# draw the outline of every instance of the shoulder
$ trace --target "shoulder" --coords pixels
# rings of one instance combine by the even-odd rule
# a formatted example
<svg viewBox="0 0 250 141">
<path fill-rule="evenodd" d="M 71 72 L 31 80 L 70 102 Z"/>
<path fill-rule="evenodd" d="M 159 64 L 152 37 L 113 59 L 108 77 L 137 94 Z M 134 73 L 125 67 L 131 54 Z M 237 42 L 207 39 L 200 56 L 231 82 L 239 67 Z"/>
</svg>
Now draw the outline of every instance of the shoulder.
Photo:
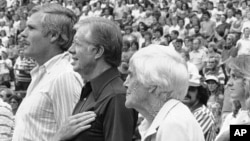
<svg viewBox="0 0 250 141">
<path fill-rule="evenodd" d="M 115 78 L 109 82 L 105 88 L 104 87 L 104 92 L 108 91 L 112 93 L 113 94 L 125 94 L 126 92 L 126 90 L 124 86 L 123 85 L 124 82 L 123 81 L 120 77 L 117 77 Z"/>
</svg>

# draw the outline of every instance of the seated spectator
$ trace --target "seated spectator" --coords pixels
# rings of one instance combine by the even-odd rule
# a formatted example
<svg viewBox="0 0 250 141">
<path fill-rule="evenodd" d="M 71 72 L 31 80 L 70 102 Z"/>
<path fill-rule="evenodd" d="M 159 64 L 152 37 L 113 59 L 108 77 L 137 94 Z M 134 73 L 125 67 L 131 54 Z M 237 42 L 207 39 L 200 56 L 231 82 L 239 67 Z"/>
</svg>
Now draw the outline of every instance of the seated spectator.
<svg viewBox="0 0 250 141">
<path fill-rule="evenodd" d="M 151 44 L 152 44 L 152 34 L 151 33 L 147 31 L 148 32 L 145 32 L 143 36 L 144 40 L 144 42 L 142 44 L 142 48 L 147 46 Z"/>
<path fill-rule="evenodd" d="M 225 62 L 227 62 L 229 58 L 230 59 L 232 57 L 236 57 L 237 53 L 237 48 L 235 46 L 236 42 L 235 44 L 235 35 L 231 34 L 227 34 L 229 35 L 227 36 L 225 44 L 224 44 L 222 49 L 221 52 L 221 62 L 222 66 L 225 76 L 225 82 L 227 82 L 228 78 L 229 75 L 228 70 L 225 65 Z"/>
<path fill-rule="evenodd" d="M 0 87 L 3 88 L 11 88 L 11 84 L 10 81 L 4 81 L 0 83 Z"/>
<path fill-rule="evenodd" d="M 237 51 L 238 49 L 237 55 L 245 55 L 243 54 L 247 55 L 250 55 L 250 45 L 249 47 L 250 41 L 249 39 L 250 35 L 250 28 L 248 27 L 247 27 L 243 29 L 243 37 L 239 40 L 238 40 L 236 45 Z"/>
<path fill-rule="evenodd" d="M 12 90 L 8 88 L 5 88 L 1 90 L 0 93 L 0 98 L 2 98 L 4 102 L 8 102 L 10 97 L 13 95 L 14 95 L 14 94 L 13 90 Z"/>
<path fill-rule="evenodd" d="M 208 51 L 207 58 L 216 58 L 217 60 L 221 60 L 221 56 L 217 51 L 217 47 L 215 43 L 214 42 L 210 42 L 208 45 Z"/>
<path fill-rule="evenodd" d="M 154 34 L 154 39 L 152 41 L 153 44 L 158 44 L 159 45 L 165 42 L 165 40 L 163 36 L 163 31 L 162 27 L 157 27 L 159 28 L 155 29 Z"/>
<path fill-rule="evenodd" d="M 186 62 L 187 64 L 188 72 L 190 75 L 191 78 L 191 75 L 196 74 L 200 73 L 199 72 L 198 68 L 192 63 L 191 64 L 190 59 L 189 52 L 188 51 L 182 50 L 182 52 L 180 53 Z"/>
<path fill-rule="evenodd" d="M 221 16 L 221 22 L 215 29 L 215 37 L 214 35 L 216 42 L 218 42 L 223 39 L 228 35 L 230 28 L 230 24 L 226 22 L 227 17 L 228 16 L 224 14 L 222 15 Z"/>
<path fill-rule="evenodd" d="M 16 60 L 14 67 L 15 83 L 15 89 L 16 91 L 23 90 L 27 90 L 28 86 L 31 81 L 31 77 L 30 72 L 36 65 L 36 63 L 30 58 L 25 57 L 22 50 L 20 50 L 19 55 L 19 56 Z"/>
<path fill-rule="evenodd" d="M 237 20 L 233 22 L 232 23 L 230 29 L 230 33 L 236 34 L 237 37 L 240 37 L 241 32 L 243 25 L 243 21 L 242 12 L 239 10 L 238 9 L 235 13 L 235 16 Z"/>
<path fill-rule="evenodd" d="M 225 75 L 223 71 L 221 66 L 219 64 L 219 59 L 215 58 L 208 58 L 207 62 L 206 62 L 204 67 L 203 70 L 203 74 L 206 78 L 209 75 L 213 75 L 217 77 L 218 77 L 219 81 L 219 83 L 224 85 L 225 81 Z"/>
<path fill-rule="evenodd" d="M 184 45 L 183 49 L 186 51 L 191 51 L 192 50 L 193 42 L 193 38 L 189 36 L 188 36 L 186 37 L 185 37 L 184 41 Z"/>
<path fill-rule="evenodd" d="M 203 17 L 203 21 L 201 23 L 201 27 L 200 32 L 207 41 L 212 41 L 210 40 L 214 37 L 215 27 L 215 22 L 210 19 L 211 15 L 208 11 L 204 11 L 202 17 Z"/>
<path fill-rule="evenodd" d="M 181 53 L 183 49 L 182 50 L 183 44 L 183 40 L 181 39 L 176 39 L 176 40 L 173 45 L 174 45 L 175 50 L 180 53 Z"/>
<path fill-rule="evenodd" d="M 169 42 L 169 47 L 174 48 L 174 45 L 173 45 L 177 38 L 178 38 L 179 34 L 180 33 L 176 30 L 172 30 L 174 31 L 171 31 L 170 35 L 171 39 Z"/>
<path fill-rule="evenodd" d="M 10 104 L 12 109 L 13 115 L 15 115 L 17 110 L 18 110 L 18 108 L 22 101 L 22 98 L 16 95 L 12 95 L 9 99 L 9 104 Z"/>
<path fill-rule="evenodd" d="M 13 65 L 11 60 L 8 58 L 8 54 L 7 50 L 2 50 L 1 57 L 2 59 L 0 61 L 0 82 L 6 81 L 10 81 L 10 70 L 13 69 Z"/>
<path fill-rule="evenodd" d="M 206 54 L 206 52 L 202 49 L 201 40 L 197 38 L 196 37 L 193 41 L 193 47 L 191 52 L 189 53 L 190 57 L 190 62 L 194 64 L 198 69 L 200 71 L 202 70 L 205 64 Z"/>
</svg>

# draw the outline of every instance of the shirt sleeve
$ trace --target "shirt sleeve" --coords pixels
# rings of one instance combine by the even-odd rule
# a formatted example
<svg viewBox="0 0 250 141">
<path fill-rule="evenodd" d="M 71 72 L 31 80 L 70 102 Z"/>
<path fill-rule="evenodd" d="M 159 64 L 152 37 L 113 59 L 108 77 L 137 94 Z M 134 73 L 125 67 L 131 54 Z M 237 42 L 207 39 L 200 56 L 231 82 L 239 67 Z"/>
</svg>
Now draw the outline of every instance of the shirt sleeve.
<svg viewBox="0 0 250 141">
<path fill-rule="evenodd" d="M 132 139 L 136 124 L 137 120 L 137 114 L 134 110 L 130 109 L 127 109 L 125 106 L 125 95 L 119 94 L 118 94 L 112 98 L 107 106 L 106 115 L 105 113 L 103 125 L 104 129 L 104 133 L 105 141 L 132 141 Z"/>
<path fill-rule="evenodd" d="M 58 123 L 59 127 L 62 125 L 62 124 L 67 118 L 68 117 L 72 115 L 73 109 L 79 99 L 83 83 L 77 74 L 73 72 L 68 72 L 59 76 L 55 81 L 52 87 L 53 87 L 52 92 L 53 109 L 55 116 L 55 118 Z"/>
</svg>

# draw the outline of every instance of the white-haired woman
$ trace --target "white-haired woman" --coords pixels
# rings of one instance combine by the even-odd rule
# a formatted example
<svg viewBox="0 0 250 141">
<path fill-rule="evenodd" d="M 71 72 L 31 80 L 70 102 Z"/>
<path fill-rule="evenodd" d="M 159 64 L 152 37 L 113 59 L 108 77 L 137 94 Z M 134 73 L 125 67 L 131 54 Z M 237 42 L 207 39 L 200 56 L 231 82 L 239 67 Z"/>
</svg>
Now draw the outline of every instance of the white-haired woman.
<svg viewBox="0 0 250 141">
<path fill-rule="evenodd" d="M 129 64 L 129 74 L 124 84 L 127 88 L 127 95 L 125 104 L 127 108 L 135 108 L 144 118 L 144 119 L 139 127 L 139 131 L 141 135 L 142 141 L 203 141 L 204 137 L 200 126 L 188 108 L 181 102 L 184 98 L 187 92 L 189 83 L 189 76 L 185 62 L 182 58 L 181 55 L 174 50 L 165 46 L 157 45 L 150 45 L 150 46 L 143 48 L 135 53 L 132 57 Z"/>
<path fill-rule="evenodd" d="M 230 91 L 230 95 L 233 100 L 237 100 L 240 101 L 241 108 L 236 116 L 232 113 L 227 116 L 223 124 L 222 125 L 220 132 L 216 138 L 216 141 L 224 141 L 229 140 L 229 126 L 235 124 L 250 124 L 250 73 L 250 55 L 240 55 L 235 58 L 231 59 L 228 64 L 229 68 L 231 69 L 230 74 L 230 78 L 227 84 L 227 87 L 228 85 Z"/>
</svg>

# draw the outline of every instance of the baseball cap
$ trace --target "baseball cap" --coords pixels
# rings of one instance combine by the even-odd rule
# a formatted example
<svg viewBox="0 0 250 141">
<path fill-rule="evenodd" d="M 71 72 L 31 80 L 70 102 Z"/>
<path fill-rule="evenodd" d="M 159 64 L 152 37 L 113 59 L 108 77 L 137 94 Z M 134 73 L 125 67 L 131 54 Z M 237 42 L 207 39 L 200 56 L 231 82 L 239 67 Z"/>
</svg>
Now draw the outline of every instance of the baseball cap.
<svg viewBox="0 0 250 141">
<path fill-rule="evenodd" d="M 204 78 L 206 78 L 206 82 L 210 80 L 212 80 L 216 82 L 217 84 L 219 81 L 219 80 L 216 76 L 212 75 L 209 75 Z"/>
<path fill-rule="evenodd" d="M 200 81 L 201 77 L 199 74 L 190 74 L 189 82 L 189 86 L 197 87 L 201 85 L 201 79 Z"/>
</svg>

